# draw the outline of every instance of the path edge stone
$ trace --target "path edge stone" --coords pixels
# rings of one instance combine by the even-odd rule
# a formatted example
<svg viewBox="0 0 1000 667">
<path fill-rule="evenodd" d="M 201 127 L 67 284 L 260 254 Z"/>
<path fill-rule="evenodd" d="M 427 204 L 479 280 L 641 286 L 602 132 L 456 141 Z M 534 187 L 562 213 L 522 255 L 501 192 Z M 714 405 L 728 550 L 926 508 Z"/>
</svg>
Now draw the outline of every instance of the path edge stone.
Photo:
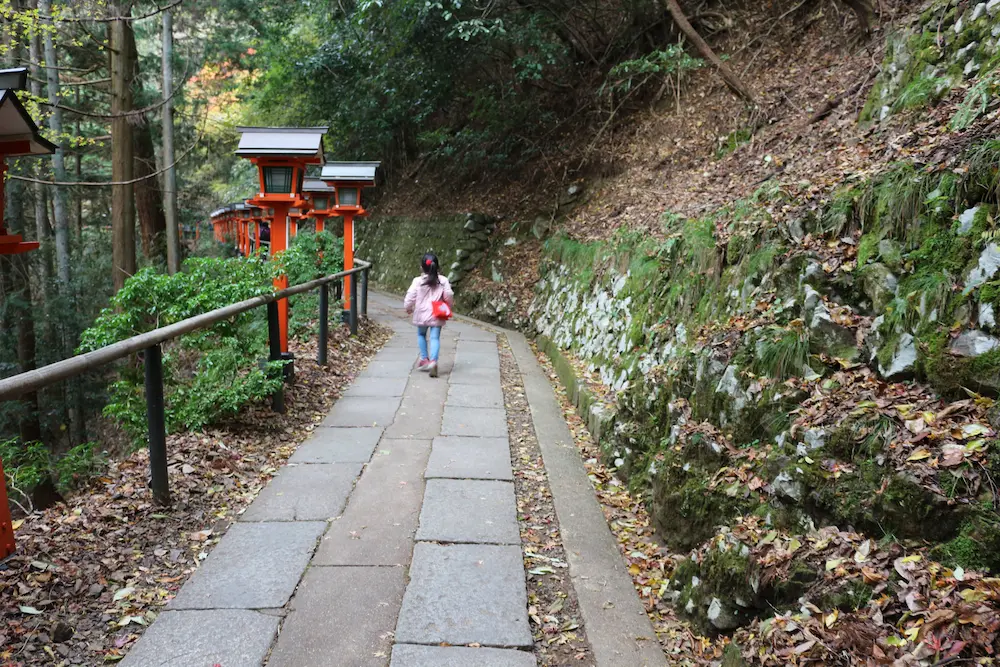
<svg viewBox="0 0 1000 667">
<path fill-rule="evenodd" d="M 498 328 L 507 338 L 522 378 L 534 428 L 542 455 L 569 565 L 570 579 L 576 592 L 587 635 L 598 667 L 615 667 L 625 664 L 641 667 L 664 667 L 668 664 L 652 626 L 626 570 L 616 543 L 588 479 L 582 459 L 556 400 L 554 391 L 523 334 Z"/>
</svg>

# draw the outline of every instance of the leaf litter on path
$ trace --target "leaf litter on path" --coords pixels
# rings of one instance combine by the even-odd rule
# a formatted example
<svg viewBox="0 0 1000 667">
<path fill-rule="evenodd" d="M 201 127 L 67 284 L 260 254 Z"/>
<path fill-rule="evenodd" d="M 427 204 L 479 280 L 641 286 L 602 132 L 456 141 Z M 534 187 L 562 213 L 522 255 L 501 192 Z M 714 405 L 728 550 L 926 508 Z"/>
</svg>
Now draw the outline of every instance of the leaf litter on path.
<svg viewBox="0 0 1000 667">
<path fill-rule="evenodd" d="M 575 592 L 569 577 L 568 563 L 562 542 L 546 470 L 542 459 L 523 385 L 512 353 L 505 337 L 501 336 L 499 346 L 501 365 L 501 380 L 507 417 L 518 517 L 528 592 L 529 620 L 533 634 L 535 654 L 540 667 L 568 665 L 595 665 L 593 655 L 587 639 Z"/>
</svg>

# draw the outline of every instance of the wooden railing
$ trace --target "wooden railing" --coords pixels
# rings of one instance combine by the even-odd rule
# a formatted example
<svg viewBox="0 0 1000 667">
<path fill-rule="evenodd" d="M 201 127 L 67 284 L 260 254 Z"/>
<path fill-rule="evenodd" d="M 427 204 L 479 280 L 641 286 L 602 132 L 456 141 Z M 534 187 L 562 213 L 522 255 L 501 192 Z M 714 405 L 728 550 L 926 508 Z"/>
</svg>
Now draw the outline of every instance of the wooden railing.
<svg viewBox="0 0 1000 667">
<path fill-rule="evenodd" d="M 142 353 L 144 363 L 148 434 L 150 455 L 150 484 L 154 499 L 164 505 L 170 502 L 168 482 L 161 345 L 180 336 L 204 329 L 235 316 L 263 306 L 268 310 L 269 361 L 282 361 L 279 339 L 277 302 L 282 299 L 319 289 L 319 349 L 316 360 L 323 365 L 327 360 L 329 313 L 329 286 L 334 284 L 339 299 L 345 277 L 360 274 L 360 279 L 349 280 L 350 309 L 347 317 L 352 336 L 357 334 L 359 317 L 367 315 L 368 279 L 371 263 L 355 259 L 355 268 L 290 287 L 272 294 L 263 295 L 239 302 L 150 331 L 107 346 L 4 379 L 0 381 L 0 402 L 14 400 L 52 384 L 75 377 L 136 353 Z M 285 412 L 283 388 L 279 388 L 272 396 L 272 407 L 277 412 Z"/>
</svg>

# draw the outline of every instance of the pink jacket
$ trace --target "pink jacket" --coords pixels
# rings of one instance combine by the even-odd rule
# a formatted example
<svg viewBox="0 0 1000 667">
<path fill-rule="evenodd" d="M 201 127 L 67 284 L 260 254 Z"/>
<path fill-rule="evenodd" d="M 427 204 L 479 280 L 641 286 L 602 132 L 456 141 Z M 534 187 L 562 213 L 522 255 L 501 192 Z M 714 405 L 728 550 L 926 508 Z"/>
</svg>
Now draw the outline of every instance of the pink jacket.
<svg viewBox="0 0 1000 667">
<path fill-rule="evenodd" d="M 433 313 L 432 302 L 442 300 L 446 302 L 449 306 L 453 307 L 454 294 L 449 282 L 444 276 L 439 276 L 440 286 L 429 286 L 424 284 L 426 276 L 422 275 L 414 279 L 407 292 L 404 301 L 404 307 L 407 313 L 413 314 L 412 323 L 417 326 L 434 326 L 439 327 L 444 325 L 445 320 L 434 317 Z"/>
</svg>

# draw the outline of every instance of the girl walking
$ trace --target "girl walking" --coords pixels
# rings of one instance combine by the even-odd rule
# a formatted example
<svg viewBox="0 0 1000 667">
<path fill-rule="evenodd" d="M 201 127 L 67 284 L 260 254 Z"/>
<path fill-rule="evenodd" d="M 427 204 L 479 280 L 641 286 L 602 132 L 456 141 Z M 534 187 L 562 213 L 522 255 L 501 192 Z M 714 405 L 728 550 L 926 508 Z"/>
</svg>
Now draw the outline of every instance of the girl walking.
<svg viewBox="0 0 1000 667">
<path fill-rule="evenodd" d="M 439 275 L 439 260 L 434 254 L 428 253 L 421 260 L 422 274 L 414 279 L 405 295 L 404 306 L 407 313 L 412 314 L 412 323 L 417 326 L 420 357 L 418 370 L 430 372 L 431 377 L 438 377 L 438 362 L 441 328 L 451 315 L 454 293 L 446 277 Z"/>
</svg>

